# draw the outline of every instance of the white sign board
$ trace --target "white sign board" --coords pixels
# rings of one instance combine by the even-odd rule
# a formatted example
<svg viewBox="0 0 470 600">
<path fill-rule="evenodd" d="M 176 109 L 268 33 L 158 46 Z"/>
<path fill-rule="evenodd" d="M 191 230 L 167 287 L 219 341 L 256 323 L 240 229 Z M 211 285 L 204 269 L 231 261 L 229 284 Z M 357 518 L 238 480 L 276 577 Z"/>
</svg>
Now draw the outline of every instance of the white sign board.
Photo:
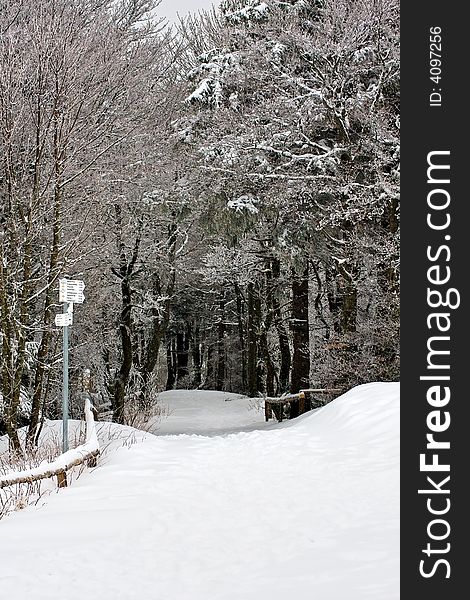
<svg viewBox="0 0 470 600">
<path fill-rule="evenodd" d="M 85 285 L 82 280 L 59 279 L 59 302 L 76 303 L 83 303 L 85 298 L 83 292 Z"/>
<path fill-rule="evenodd" d="M 60 313 L 62 314 L 57 314 L 55 317 L 55 325 L 59 327 L 66 327 L 73 324 L 73 314 L 71 313 Z"/>
</svg>

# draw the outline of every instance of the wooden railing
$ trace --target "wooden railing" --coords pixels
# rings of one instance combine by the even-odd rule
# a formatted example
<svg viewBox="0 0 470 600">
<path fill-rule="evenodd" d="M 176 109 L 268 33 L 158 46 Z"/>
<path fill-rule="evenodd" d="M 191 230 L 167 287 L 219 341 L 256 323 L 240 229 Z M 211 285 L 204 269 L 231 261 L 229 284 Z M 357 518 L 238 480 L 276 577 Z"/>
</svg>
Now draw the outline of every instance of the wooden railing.
<svg viewBox="0 0 470 600">
<path fill-rule="evenodd" d="M 269 397 L 265 398 L 265 420 L 267 421 L 274 416 L 280 422 L 284 420 L 285 407 L 288 407 L 287 419 L 291 419 L 311 410 L 325 405 L 329 395 L 333 395 L 341 392 L 341 390 L 336 388 L 313 388 L 301 390 L 296 394 L 286 394 L 278 398 Z"/>
<path fill-rule="evenodd" d="M 83 444 L 62 454 L 52 461 L 41 464 L 37 467 L 17 472 L 8 473 L 4 475 L 0 476 L 0 489 L 16 484 L 24 483 L 28 483 L 42 479 L 53 477 L 57 477 L 58 486 L 63 487 L 67 486 L 67 471 L 73 467 L 82 464 L 86 464 L 93 467 L 96 463 L 96 458 L 100 452 L 99 443 L 97 437 L 94 415 L 94 409 L 89 399 L 86 399 L 84 409 L 86 428 L 86 438 Z"/>
</svg>

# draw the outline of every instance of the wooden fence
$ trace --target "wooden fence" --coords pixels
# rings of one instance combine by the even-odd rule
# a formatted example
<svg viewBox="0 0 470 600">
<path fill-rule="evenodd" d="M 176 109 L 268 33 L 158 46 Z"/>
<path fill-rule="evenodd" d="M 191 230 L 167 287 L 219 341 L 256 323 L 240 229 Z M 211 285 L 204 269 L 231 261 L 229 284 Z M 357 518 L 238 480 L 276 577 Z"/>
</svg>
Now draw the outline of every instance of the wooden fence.
<svg viewBox="0 0 470 600">
<path fill-rule="evenodd" d="M 280 423 L 284 418 L 291 419 L 311 410 L 325 405 L 334 395 L 342 391 L 336 388 L 326 389 L 328 388 L 313 388 L 311 389 L 305 389 L 296 394 L 286 394 L 278 398 L 273 398 L 269 397 L 265 398 L 265 420 L 267 421 L 274 416 Z"/>
<path fill-rule="evenodd" d="M 29 483 L 41 479 L 53 477 L 57 477 L 58 486 L 63 487 L 67 486 L 67 471 L 73 467 L 83 463 L 93 467 L 96 463 L 96 458 L 100 452 L 99 444 L 96 432 L 96 426 L 94 418 L 94 409 L 89 399 L 86 399 L 84 409 L 86 428 L 86 438 L 83 444 L 62 454 L 51 462 L 41 464 L 37 467 L 17 472 L 8 473 L 4 475 L 0 476 L 0 489 L 9 486 L 22 483 Z"/>
</svg>

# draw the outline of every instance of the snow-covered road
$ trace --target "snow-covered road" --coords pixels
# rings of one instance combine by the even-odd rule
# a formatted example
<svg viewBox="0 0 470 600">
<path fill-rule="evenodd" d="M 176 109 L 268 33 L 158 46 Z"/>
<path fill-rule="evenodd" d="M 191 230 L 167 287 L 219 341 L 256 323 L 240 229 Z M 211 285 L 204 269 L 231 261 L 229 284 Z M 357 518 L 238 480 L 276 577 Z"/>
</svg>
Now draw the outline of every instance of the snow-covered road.
<svg viewBox="0 0 470 600">
<path fill-rule="evenodd" d="M 6 600 L 120 600 L 286 600 L 291 597 L 297 600 L 399 600 L 399 384 L 369 384 L 353 390 L 323 408 L 286 423 L 265 426 L 262 414 L 250 409 L 249 401 L 238 397 L 226 402 L 215 394 L 185 392 L 168 399 L 172 414 L 154 435 L 108 454 L 100 467 L 80 478 L 73 486 L 47 498 L 46 505 L 21 511 L 0 522 L 0 596 Z M 167 435 L 183 430 L 202 434 L 204 422 L 210 435 Z M 225 428 L 253 430 L 213 436 Z M 230 415 L 225 424 L 221 420 L 224 405 Z"/>
<path fill-rule="evenodd" d="M 173 390 L 159 393 L 158 399 L 168 418 L 156 422 L 152 430 L 157 435 L 195 434 L 207 436 L 221 435 L 246 431 L 269 428 L 273 422 L 266 424 L 261 399 L 248 399 L 244 396 L 227 392 L 195 390 Z"/>
</svg>

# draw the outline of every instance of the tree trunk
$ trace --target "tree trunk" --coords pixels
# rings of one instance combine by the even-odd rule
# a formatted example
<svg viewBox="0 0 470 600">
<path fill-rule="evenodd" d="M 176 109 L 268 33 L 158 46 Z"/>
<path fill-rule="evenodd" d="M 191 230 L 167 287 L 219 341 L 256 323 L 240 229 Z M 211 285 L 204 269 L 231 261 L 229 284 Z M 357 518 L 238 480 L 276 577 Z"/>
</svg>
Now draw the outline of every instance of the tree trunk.
<svg viewBox="0 0 470 600">
<path fill-rule="evenodd" d="M 4 419 L 5 427 L 9 440 L 9 442 L 15 454 L 23 455 L 23 452 L 17 429 L 16 423 L 12 420 L 10 415 L 6 414 Z"/>
<path fill-rule="evenodd" d="M 60 115 L 57 109 L 53 112 L 53 146 L 54 168 L 53 215 L 51 250 L 47 275 L 47 286 L 44 303 L 44 329 L 38 351 L 29 427 L 26 440 L 28 446 L 32 446 L 36 437 L 43 398 L 43 390 L 46 365 L 52 333 L 51 324 L 53 313 L 53 284 L 57 275 L 60 251 L 62 200 L 62 180 L 65 151 L 61 137 Z M 56 75 L 55 88 L 56 97 L 60 96 L 58 79 Z M 39 187 L 39 181 L 35 181 L 35 187 Z"/>
<path fill-rule="evenodd" d="M 225 340 L 224 342 L 225 334 L 225 301 L 223 296 L 219 303 L 219 320 L 217 326 L 217 367 L 216 390 L 223 390 L 225 385 Z"/>
<path fill-rule="evenodd" d="M 140 245 L 140 230 L 137 235 L 130 260 L 127 259 L 125 247 L 122 238 L 122 215 L 120 206 L 116 203 L 115 208 L 117 231 L 117 246 L 119 254 L 119 271 L 112 270 L 121 279 L 121 310 L 119 326 L 119 332 L 121 343 L 121 365 L 115 376 L 113 390 L 114 394 L 112 403 L 113 407 L 113 418 L 117 423 L 124 423 L 125 397 L 133 362 L 132 325 L 132 292 L 130 280 L 138 257 Z"/>
<path fill-rule="evenodd" d="M 259 344 L 260 350 L 263 355 L 265 368 L 265 389 L 267 397 L 273 397 L 275 394 L 275 386 L 276 372 L 274 364 L 272 359 L 270 355 L 266 330 L 263 330 L 259 337 Z"/>
<path fill-rule="evenodd" d="M 330 269 L 326 271 L 328 290 L 328 299 L 330 311 L 333 315 L 335 332 L 340 334 L 356 332 L 357 307 L 357 288 L 355 280 L 355 276 L 357 272 L 355 265 L 349 265 L 346 269 L 342 264 L 334 274 Z"/>
<path fill-rule="evenodd" d="M 274 257 L 272 260 L 272 273 L 276 289 L 273 289 L 272 305 L 274 322 L 278 337 L 280 357 L 279 380 L 279 389 L 276 393 L 283 393 L 287 391 L 289 387 L 289 377 L 291 365 L 291 356 L 288 333 L 282 317 L 281 307 L 278 296 L 278 284 L 280 276 L 280 261 Z"/>
<path fill-rule="evenodd" d="M 318 265 L 312 260 L 310 264 L 316 281 L 316 293 L 314 301 L 315 317 L 318 322 L 322 323 L 324 330 L 323 336 L 322 336 L 324 340 L 328 340 L 330 337 L 330 324 L 325 317 L 323 311 L 323 304 L 322 300 L 323 294 L 323 284 L 319 270 Z"/>
<path fill-rule="evenodd" d="M 245 340 L 244 313 L 243 315 L 243 297 L 239 286 L 235 284 L 237 314 L 238 332 L 240 348 L 241 369 L 242 391 L 244 394 L 247 389 L 247 362 Z"/>
<path fill-rule="evenodd" d="M 176 336 L 176 383 L 177 387 L 186 384 L 189 373 L 188 365 L 189 363 L 189 338 L 186 330 L 182 332 L 178 332 Z"/>
<path fill-rule="evenodd" d="M 293 337 L 293 355 L 291 381 L 291 393 L 296 393 L 301 389 L 309 388 L 310 357 L 308 312 L 309 304 L 308 268 L 306 268 L 300 277 L 293 272 L 292 287 L 292 304 L 291 321 L 290 325 Z"/>
<path fill-rule="evenodd" d="M 176 283 L 176 274 L 175 261 L 176 255 L 177 227 L 174 214 L 172 220 L 168 227 L 167 248 L 167 255 L 169 266 L 168 278 L 164 294 L 166 298 L 162 307 L 153 306 L 151 310 L 152 323 L 147 341 L 144 357 L 140 370 L 142 383 L 141 390 L 141 397 L 144 402 L 148 393 L 148 383 L 151 375 L 155 369 L 158 359 L 160 348 L 167 331 L 170 319 L 171 305 L 171 298 L 173 295 Z M 162 285 L 159 273 L 154 271 L 153 278 L 152 292 L 155 299 L 162 296 Z M 169 375 L 167 386 L 172 385 L 166 389 L 173 389 L 174 383 L 173 374 Z"/>
<path fill-rule="evenodd" d="M 167 342 L 167 373 L 166 390 L 170 390 L 174 389 L 175 384 L 176 380 L 176 342 L 174 337 L 171 337 Z"/>
<path fill-rule="evenodd" d="M 201 346 L 200 327 L 199 323 L 195 322 L 192 327 L 192 334 L 190 337 L 191 352 L 192 364 L 192 384 L 191 384 L 193 388 L 199 388 L 202 382 L 202 359 Z"/>
<path fill-rule="evenodd" d="M 26 441 L 29 447 L 34 445 L 38 428 L 42 404 L 45 398 L 44 389 L 44 383 L 46 367 L 52 335 L 51 325 L 54 305 L 53 294 L 53 284 L 57 275 L 57 271 L 59 259 L 59 252 L 61 221 L 61 197 L 60 188 L 56 185 L 54 197 L 54 217 L 52 241 L 52 246 L 49 263 L 48 278 L 48 286 L 45 293 L 44 308 L 44 328 L 38 350 L 30 418 Z"/>
<path fill-rule="evenodd" d="M 266 275 L 265 300 L 266 308 L 264 320 L 260 328 L 259 343 L 260 351 L 264 359 L 265 376 L 263 389 L 265 389 L 267 396 L 271 397 L 275 395 L 275 380 L 277 383 L 276 388 L 279 388 L 279 381 L 277 377 L 276 369 L 271 355 L 268 340 L 269 333 L 275 316 L 275 292 L 276 282 L 274 277 L 273 268 L 274 259 L 269 255 L 265 261 L 265 277 Z M 259 295 L 259 313 L 261 316 L 261 295 Z"/>
<path fill-rule="evenodd" d="M 215 363 L 216 355 L 214 351 L 214 346 L 212 340 L 209 338 L 207 345 L 206 368 L 206 375 L 204 383 L 204 389 L 212 389 L 215 385 Z"/>
<path fill-rule="evenodd" d="M 131 370 L 133 354 L 132 350 L 131 329 L 131 291 L 128 279 L 126 276 L 121 282 L 122 308 L 120 317 L 119 330 L 122 354 L 121 365 L 116 375 L 114 383 L 113 414 L 114 421 L 120 423 L 124 423 L 124 418 L 125 396 Z"/>
<path fill-rule="evenodd" d="M 344 279 L 344 286 L 342 291 L 343 297 L 340 326 L 341 324 L 341 331 L 345 333 L 351 333 L 356 331 L 357 311 L 357 288 L 354 281 Z"/>
<path fill-rule="evenodd" d="M 259 389 L 258 382 L 258 374 L 257 370 L 258 352 L 257 336 L 258 322 L 257 308 L 256 304 L 254 284 L 249 282 L 247 289 L 247 383 L 248 393 L 250 397 L 256 397 Z"/>
</svg>

